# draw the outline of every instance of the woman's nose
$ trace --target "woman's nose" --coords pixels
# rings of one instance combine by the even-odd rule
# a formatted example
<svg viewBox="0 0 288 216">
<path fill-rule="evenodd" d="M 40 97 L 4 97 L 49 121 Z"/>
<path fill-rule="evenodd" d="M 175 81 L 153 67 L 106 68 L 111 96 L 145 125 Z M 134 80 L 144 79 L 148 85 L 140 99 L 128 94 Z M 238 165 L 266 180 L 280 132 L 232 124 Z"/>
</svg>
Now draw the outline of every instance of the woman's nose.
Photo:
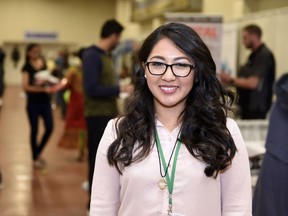
<svg viewBox="0 0 288 216">
<path fill-rule="evenodd" d="M 172 81 L 176 79 L 176 77 L 173 72 L 172 69 L 172 67 L 170 66 L 168 66 L 166 71 L 165 72 L 162 76 L 162 79 L 168 81 Z"/>
</svg>

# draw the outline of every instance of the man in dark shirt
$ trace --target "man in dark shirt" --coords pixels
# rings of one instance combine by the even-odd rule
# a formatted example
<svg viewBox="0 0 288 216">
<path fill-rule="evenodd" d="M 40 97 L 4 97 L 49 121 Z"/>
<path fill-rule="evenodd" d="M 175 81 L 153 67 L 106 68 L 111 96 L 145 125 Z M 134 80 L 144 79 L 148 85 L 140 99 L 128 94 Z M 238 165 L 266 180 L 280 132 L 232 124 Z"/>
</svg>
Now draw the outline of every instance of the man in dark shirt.
<svg viewBox="0 0 288 216">
<path fill-rule="evenodd" d="M 252 50 L 252 53 L 250 55 L 246 64 L 242 66 L 236 78 L 225 72 L 220 73 L 220 77 L 222 82 L 230 84 L 236 87 L 239 95 L 239 100 L 238 102 L 240 114 L 241 119 L 265 119 L 266 115 L 270 108 L 272 103 L 273 90 L 272 90 L 275 77 L 275 62 L 273 54 L 266 46 L 261 40 L 262 32 L 259 26 L 255 25 L 249 25 L 243 28 L 242 35 L 243 43 L 245 47 Z"/>
<path fill-rule="evenodd" d="M 83 54 L 83 64 L 84 112 L 86 121 L 88 140 L 88 152 L 89 162 L 88 167 L 89 177 L 88 181 L 89 185 L 89 198 L 91 194 L 91 186 L 94 170 L 95 160 L 97 149 L 105 128 L 109 120 L 113 118 L 118 114 L 117 103 L 116 99 L 120 92 L 132 92 L 133 88 L 131 85 L 123 86 L 118 85 L 118 79 L 112 64 L 111 54 L 110 52 L 118 45 L 123 28 L 121 24 L 113 19 L 105 22 L 101 30 L 100 40 L 97 45 L 92 45 L 85 50 Z M 88 204 L 88 210 L 89 208 L 89 202 Z"/>
</svg>

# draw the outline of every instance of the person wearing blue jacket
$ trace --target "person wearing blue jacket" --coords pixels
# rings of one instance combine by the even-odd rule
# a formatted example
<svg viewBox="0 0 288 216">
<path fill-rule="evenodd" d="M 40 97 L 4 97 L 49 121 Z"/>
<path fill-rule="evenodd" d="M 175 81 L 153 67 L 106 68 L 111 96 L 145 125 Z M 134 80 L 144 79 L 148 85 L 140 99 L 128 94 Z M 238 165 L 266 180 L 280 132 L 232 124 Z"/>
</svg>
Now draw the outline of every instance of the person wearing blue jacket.
<svg viewBox="0 0 288 216">
<path fill-rule="evenodd" d="M 274 88 L 277 98 L 271 110 L 270 119 L 266 143 L 266 151 L 265 155 L 256 186 L 253 199 L 253 216 L 287 216 L 288 212 L 288 207 L 287 203 L 288 197 L 288 124 L 288 73 L 284 73 L 276 83 Z"/>
<path fill-rule="evenodd" d="M 119 22 L 111 18 L 104 23 L 101 29 L 99 42 L 95 45 L 94 44 L 85 49 L 83 53 L 83 77 L 84 99 L 84 113 L 86 122 L 88 143 L 88 181 L 89 185 L 88 192 L 89 198 L 91 193 L 91 183 L 93 178 L 95 158 L 98 147 L 98 145 L 103 134 L 108 121 L 118 115 L 117 98 L 121 92 L 131 92 L 134 88 L 131 86 L 120 86 L 118 80 L 119 82 L 111 57 L 111 53 L 120 42 L 121 34 L 124 28 Z M 90 207 L 88 201 L 88 211 Z"/>
</svg>

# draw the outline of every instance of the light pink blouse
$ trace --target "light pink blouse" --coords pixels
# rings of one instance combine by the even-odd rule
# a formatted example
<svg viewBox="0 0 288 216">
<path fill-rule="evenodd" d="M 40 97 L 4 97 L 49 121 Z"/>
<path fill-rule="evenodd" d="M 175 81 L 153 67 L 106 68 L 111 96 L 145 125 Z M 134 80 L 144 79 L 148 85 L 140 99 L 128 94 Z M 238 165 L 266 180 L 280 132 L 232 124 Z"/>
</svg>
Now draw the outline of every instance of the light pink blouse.
<svg viewBox="0 0 288 216">
<path fill-rule="evenodd" d="M 181 145 L 178 157 L 174 184 L 173 199 L 173 216 L 251 216 L 251 182 L 248 156 L 242 136 L 238 127 L 234 120 L 227 118 L 227 126 L 232 136 L 237 147 L 237 152 L 230 167 L 216 178 L 207 177 L 204 173 L 205 164 L 191 156 L 185 146 Z M 167 215 L 168 203 L 168 189 L 162 190 L 158 185 L 160 178 L 161 180 L 158 156 L 156 146 L 153 149 L 150 155 L 144 160 L 125 168 L 123 175 L 119 174 L 115 167 L 109 165 L 107 161 L 107 149 L 111 143 L 115 140 L 116 135 L 115 128 L 115 120 L 111 120 L 107 126 L 101 141 L 97 152 L 91 199 L 90 216 L 146 216 Z M 162 147 L 167 164 L 180 128 L 176 128 L 170 133 L 158 120 L 156 125 Z M 168 170 L 169 174 L 171 173 L 171 166 Z M 173 156 L 171 162 L 173 164 Z"/>
</svg>

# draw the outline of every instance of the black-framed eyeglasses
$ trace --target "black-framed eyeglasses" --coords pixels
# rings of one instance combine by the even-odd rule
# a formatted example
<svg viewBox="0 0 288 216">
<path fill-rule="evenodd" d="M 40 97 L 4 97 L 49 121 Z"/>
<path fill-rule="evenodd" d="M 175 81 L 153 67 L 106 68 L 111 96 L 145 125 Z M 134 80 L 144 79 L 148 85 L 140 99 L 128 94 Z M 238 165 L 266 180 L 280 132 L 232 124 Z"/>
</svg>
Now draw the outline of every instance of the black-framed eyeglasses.
<svg viewBox="0 0 288 216">
<path fill-rule="evenodd" d="M 145 62 L 146 67 L 147 65 L 148 70 L 152 75 L 156 75 L 158 76 L 162 75 L 166 72 L 168 67 L 170 67 L 173 74 L 177 77 L 187 77 L 195 67 L 195 66 L 188 64 L 182 63 L 168 64 L 161 62 L 156 62 L 153 61 L 149 62 Z"/>
</svg>

